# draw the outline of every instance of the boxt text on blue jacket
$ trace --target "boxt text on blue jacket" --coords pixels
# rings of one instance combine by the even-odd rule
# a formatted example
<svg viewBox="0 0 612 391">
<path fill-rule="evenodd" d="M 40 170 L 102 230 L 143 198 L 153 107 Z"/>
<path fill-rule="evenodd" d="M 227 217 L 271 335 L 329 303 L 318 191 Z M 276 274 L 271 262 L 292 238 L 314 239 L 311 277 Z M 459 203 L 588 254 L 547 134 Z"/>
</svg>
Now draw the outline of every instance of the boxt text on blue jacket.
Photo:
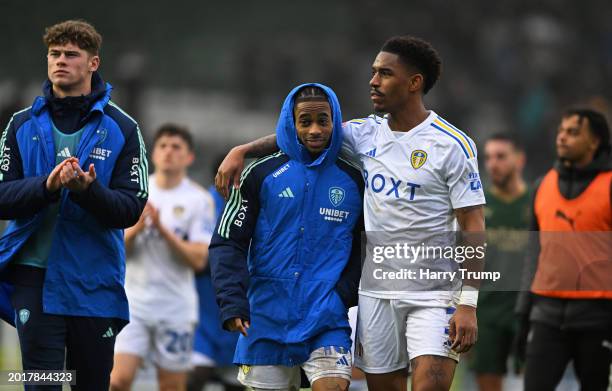
<svg viewBox="0 0 612 391">
<path fill-rule="evenodd" d="M 295 366 L 307 361 L 310 353 L 320 347 L 335 346 L 350 350 L 350 328 L 347 317 L 347 306 L 355 305 L 361 268 L 360 249 L 360 233 L 363 227 L 362 210 L 363 181 L 358 171 L 337 156 L 342 142 L 341 112 L 338 101 L 332 90 L 320 84 L 307 84 L 296 88 L 286 97 L 276 129 L 277 142 L 281 151 L 258 160 L 248 166 L 242 174 L 240 190 L 234 189 L 219 221 L 209 249 L 209 259 L 222 323 L 236 317 L 251 321 L 247 336 L 240 335 L 234 357 L 235 364 Z M 320 87 L 326 92 L 332 113 L 333 127 L 329 145 L 314 161 L 307 150 L 298 139 L 293 116 L 295 96 L 301 88 L 309 85 Z"/>
<path fill-rule="evenodd" d="M 49 194 L 44 183 L 55 166 L 55 157 L 51 108 L 50 85 L 47 81 L 45 96 L 36 98 L 32 106 L 14 114 L 0 138 L 0 219 L 11 220 L 0 241 L 0 277 L 30 236 L 39 229 L 46 209 L 53 203 L 60 203 L 54 226 L 43 285 L 43 311 L 47 314 L 117 318 L 127 323 L 129 317 L 128 304 L 124 289 L 125 261 L 123 229 L 136 223 L 146 203 L 148 195 L 148 169 L 145 146 L 137 123 L 110 100 L 111 86 L 95 75 L 91 88 L 99 91 L 84 118 L 82 135 L 75 154 L 85 172 L 93 162 L 97 176 L 86 191 L 78 194 L 64 189 L 55 194 Z M 0 316 L 14 325 L 15 312 L 7 303 L 12 286 L 3 280 L 0 285 Z"/>
</svg>

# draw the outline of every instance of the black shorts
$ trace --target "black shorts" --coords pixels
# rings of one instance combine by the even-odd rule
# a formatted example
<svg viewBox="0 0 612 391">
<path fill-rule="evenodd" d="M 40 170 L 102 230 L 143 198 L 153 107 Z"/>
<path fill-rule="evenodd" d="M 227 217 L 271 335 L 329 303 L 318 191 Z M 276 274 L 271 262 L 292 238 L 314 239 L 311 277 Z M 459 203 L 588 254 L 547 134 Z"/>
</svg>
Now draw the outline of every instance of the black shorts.
<svg viewBox="0 0 612 391">
<path fill-rule="evenodd" d="M 15 312 L 15 319 L 21 350 L 23 370 L 76 370 L 76 385 L 72 386 L 72 390 L 108 391 L 113 363 L 114 344 L 119 322 L 112 318 L 67 316 L 46 314 L 42 310 L 42 285 L 30 282 L 16 285 L 11 299 Z M 62 386 L 26 386 L 25 390 L 61 390 Z"/>
<path fill-rule="evenodd" d="M 561 379 L 568 364 L 572 361 L 581 390 L 596 391 L 604 391 L 609 390 L 608 386 L 612 354 L 608 342 L 612 340 L 612 330 L 607 329 L 603 330 L 563 330 L 559 327 L 532 321 L 526 354 L 526 366 L 524 383 L 526 391 L 551 391 L 555 390 Z"/>
</svg>

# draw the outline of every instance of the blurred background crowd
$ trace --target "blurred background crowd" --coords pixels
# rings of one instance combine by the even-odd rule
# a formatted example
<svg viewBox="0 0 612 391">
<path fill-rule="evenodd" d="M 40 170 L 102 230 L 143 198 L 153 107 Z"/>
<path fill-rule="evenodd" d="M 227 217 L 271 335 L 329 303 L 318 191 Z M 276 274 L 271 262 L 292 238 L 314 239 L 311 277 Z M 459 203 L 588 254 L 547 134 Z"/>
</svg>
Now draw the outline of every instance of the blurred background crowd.
<svg viewBox="0 0 612 391">
<path fill-rule="evenodd" d="M 0 119 L 5 124 L 13 111 L 30 104 L 45 78 L 45 48 L 41 40 L 44 26 L 69 18 L 82 18 L 92 23 L 103 35 L 101 75 L 115 87 L 113 99 L 140 122 L 145 138 L 150 139 L 156 126 L 168 121 L 186 124 L 196 134 L 199 154 L 193 173 L 205 183 L 211 180 L 211 168 L 216 154 L 235 144 L 273 131 L 282 99 L 293 86 L 306 81 L 324 82 L 334 88 L 340 99 L 345 120 L 369 115 L 372 111 L 367 90 L 371 63 L 383 41 L 391 35 L 410 34 L 430 40 L 443 58 L 443 76 L 426 99 L 428 106 L 446 117 L 481 144 L 487 134 L 505 131 L 517 134 L 526 145 L 528 154 L 527 178 L 532 179 L 544 173 L 554 158 L 554 135 L 561 110 L 569 105 L 586 104 L 610 114 L 612 78 L 612 26 L 609 22 L 612 2 L 604 0 L 575 1 L 569 0 L 503 0 L 495 2 L 434 0 L 425 2 L 358 0 L 317 0 L 297 4 L 280 0 L 219 2 L 175 1 L 168 3 L 137 1 L 74 2 L 65 0 L 41 3 L 0 1 L 3 17 L 0 45 L 4 48 L 0 61 Z"/>
</svg>

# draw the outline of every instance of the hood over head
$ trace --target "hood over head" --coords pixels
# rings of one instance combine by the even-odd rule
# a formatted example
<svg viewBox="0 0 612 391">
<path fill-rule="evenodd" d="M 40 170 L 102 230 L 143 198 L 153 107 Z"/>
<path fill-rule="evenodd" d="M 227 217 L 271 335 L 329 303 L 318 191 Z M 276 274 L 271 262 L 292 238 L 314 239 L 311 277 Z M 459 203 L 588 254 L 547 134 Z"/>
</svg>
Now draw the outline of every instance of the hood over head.
<svg viewBox="0 0 612 391">
<path fill-rule="evenodd" d="M 342 132 L 342 118 L 340 105 L 336 96 L 332 89 L 324 85 L 317 83 L 307 83 L 295 87 L 288 95 L 285 100 L 281 110 L 276 130 L 277 143 L 280 149 L 292 159 L 297 160 L 310 167 L 319 166 L 323 167 L 334 163 L 341 148 L 343 135 Z M 311 154 L 303 144 L 298 139 L 294 116 L 294 106 L 297 93 L 303 88 L 310 86 L 320 87 L 325 93 L 331 108 L 333 128 L 328 147 L 313 161 Z"/>
</svg>

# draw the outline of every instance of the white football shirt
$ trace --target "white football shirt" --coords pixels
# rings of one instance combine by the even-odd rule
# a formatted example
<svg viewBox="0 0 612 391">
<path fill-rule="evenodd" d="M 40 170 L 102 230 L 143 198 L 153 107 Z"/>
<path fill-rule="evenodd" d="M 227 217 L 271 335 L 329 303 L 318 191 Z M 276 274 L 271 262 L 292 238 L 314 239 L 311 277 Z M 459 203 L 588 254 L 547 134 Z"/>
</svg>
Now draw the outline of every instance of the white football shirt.
<svg viewBox="0 0 612 391">
<path fill-rule="evenodd" d="M 150 222 L 144 222 L 148 225 L 135 239 L 132 250 L 127 256 L 126 281 L 125 287 L 130 307 L 130 313 L 145 320 L 157 321 L 164 320 L 174 322 L 196 322 L 198 318 L 198 302 L 196 289 L 194 283 L 194 271 L 172 251 L 170 247 L 157 230 L 150 226 Z M 156 185 L 155 175 L 151 175 L 149 181 L 149 202 L 160 211 L 160 223 L 183 239 L 193 242 L 209 243 L 213 232 L 215 223 L 214 216 L 215 211 L 213 198 L 208 191 L 186 178 L 177 186 L 171 189 L 162 189 Z"/>
<path fill-rule="evenodd" d="M 431 110 L 429 116 L 421 123 L 407 132 L 394 132 L 389 128 L 387 118 L 373 115 L 367 118 L 351 120 L 344 124 L 344 137 L 342 155 L 361 168 L 365 182 L 364 207 L 365 228 L 369 239 L 372 234 L 384 233 L 391 236 L 396 233 L 411 245 L 420 245 L 424 233 L 441 233 L 459 230 L 453 209 L 486 204 L 479 176 L 476 146 L 467 135 Z M 383 298 L 406 298 L 423 297 L 410 286 L 417 282 L 405 279 L 406 289 L 364 290 L 362 285 L 360 293 Z M 438 271 L 451 271 L 447 268 L 440 266 Z M 437 270 L 435 264 L 431 270 Z"/>
</svg>

